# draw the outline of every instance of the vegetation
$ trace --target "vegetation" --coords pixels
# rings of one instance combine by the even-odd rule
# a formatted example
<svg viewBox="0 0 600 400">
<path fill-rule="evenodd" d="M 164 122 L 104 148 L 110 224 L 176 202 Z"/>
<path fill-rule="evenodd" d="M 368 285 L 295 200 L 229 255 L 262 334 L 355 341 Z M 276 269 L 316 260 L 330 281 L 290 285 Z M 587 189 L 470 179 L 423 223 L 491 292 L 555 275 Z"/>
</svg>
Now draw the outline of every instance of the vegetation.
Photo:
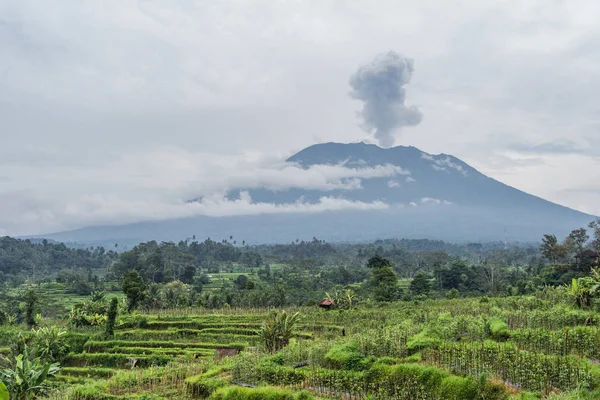
<svg viewBox="0 0 600 400">
<path fill-rule="evenodd" d="M 170 398 L 249 399 L 386 399 L 473 400 L 594 399 L 600 397 L 600 281 L 599 264 L 600 222 L 574 231 L 563 240 L 546 234 L 540 246 L 511 246 L 475 243 L 460 245 L 418 240 L 384 240 L 369 244 L 330 244 L 317 239 L 277 245 L 250 246 L 233 238 L 216 241 L 168 243 L 147 242 L 120 253 L 99 248 L 69 249 L 65 245 L 0 238 L 0 368 L 0 400 L 8 393 L 11 399 L 166 399 Z M 12 255 L 26 259 L 28 267 Z"/>
</svg>

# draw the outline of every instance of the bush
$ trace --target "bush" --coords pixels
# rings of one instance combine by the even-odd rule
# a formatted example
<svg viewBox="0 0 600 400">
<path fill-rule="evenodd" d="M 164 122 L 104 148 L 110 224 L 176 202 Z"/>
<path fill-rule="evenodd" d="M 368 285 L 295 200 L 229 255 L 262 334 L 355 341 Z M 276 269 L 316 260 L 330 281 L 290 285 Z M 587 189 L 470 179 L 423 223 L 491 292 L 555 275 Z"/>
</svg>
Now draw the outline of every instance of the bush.
<svg viewBox="0 0 600 400">
<path fill-rule="evenodd" d="M 510 336 L 510 332 L 506 323 L 501 319 L 497 317 L 490 317 L 486 322 L 486 331 L 493 339 L 501 341 L 507 340 Z"/>
<path fill-rule="evenodd" d="M 407 349 L 410 351 L 420 350 L 426 348 L 435 348 L 439 346 L 441 342 L 441 340 L 439 332 L 433 329 L 429 328 L 425 328 L 424 330 L 410 338 L 407 342 Z"/>
<path fill-rule="evenodd" d="M 192 378 L 186 379 L 186 390 L 188 394 L 193 397 L 203 398 L 207 398 L 213 394 L 216 390 L 223 387 L 227 385 L 225 381 L 217 378 L 204 378 L 196 380 Z"/>
<path fill-rule="evenodd" d="M 365 356 L 358 352 L 356 343 L 352 341 L 333 346 L 325 355 L 324 358 L 325 363 L 328 368 L 350 370 L 359 370 L 366 369 L 364 364 Z"/>
<path fill-rule="evenodd" d="M 466 377 L 448 376 L 441 381 L 440 392 L 444 394 L 444 399 L 451 400 L 456 400 L 475 399 L 476 394 L 477 392 L 476 385 L 472 378 Z"/>
</svg>

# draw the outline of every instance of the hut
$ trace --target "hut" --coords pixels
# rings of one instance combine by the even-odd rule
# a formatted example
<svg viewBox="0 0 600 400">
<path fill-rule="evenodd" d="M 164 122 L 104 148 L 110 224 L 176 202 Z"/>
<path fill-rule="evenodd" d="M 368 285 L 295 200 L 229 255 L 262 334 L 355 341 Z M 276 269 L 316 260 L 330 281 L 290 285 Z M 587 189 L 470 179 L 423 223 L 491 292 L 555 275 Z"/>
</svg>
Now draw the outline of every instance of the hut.
<svg viewBox="0 0 600 400">
<path fill-rule="evenodd" d="M 334 300 L 330 298 L 325 298 L 319 303 L 319 307 L 328 310 L 334 307 Z"/>
</svg>

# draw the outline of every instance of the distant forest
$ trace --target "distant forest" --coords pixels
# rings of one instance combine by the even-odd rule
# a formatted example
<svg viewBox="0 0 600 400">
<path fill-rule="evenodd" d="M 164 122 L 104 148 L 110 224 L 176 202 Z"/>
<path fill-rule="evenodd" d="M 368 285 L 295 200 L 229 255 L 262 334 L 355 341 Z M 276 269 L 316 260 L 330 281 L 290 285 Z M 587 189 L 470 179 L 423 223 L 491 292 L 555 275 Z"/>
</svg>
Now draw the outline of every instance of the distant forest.
<svg viewBox="0 0 600 400">
<path fill-rule="evenodd" d="M 572 279 L 588 274 L 598 260 L 597 254 L 600 232 L 597 224 L 591 224 L 593 236 L 589 237 L 586 229 L 575 230 L 562 241 L 551 235 L 543 236 L 541 245 L 507 245 L 503 243 L 478 243 L 456 244 L 433 240 L 391 239 L 365 243 L 330 243 L 317 239 L 272 245 L 249 245 L 232 237 L 218 241 L 207 239 L 201 242 L 190 239 L 178 243 L 153 241 L 142 243 L 127 251 L 107 250 L 103 247 L 73 248 L 61 243 L 15 239 L 8 237 L 0 238 L 0 284 L 15 288 L 21 285 L 54 282 L 63 284 L 67 293 L 85 295 L 104 290 L 119 290 L 124 276 L 133 271 L 143 280 L 145 305 L 151 309 L 169 304 L 212 307 L 233 306 L 272 306 L 313 304 L 328 296 L 350 289 L 361 299 L 375 298 L 368 261 L 377 256 L 388 260 L 398 284 L 388 300 L 424 297 L 529 294 L 544 287 L 568 284 Z M 587 248 L 589 258 L 579 257 Z M 213 279 L 220 279 L 218 286 Z"/>
</svg>

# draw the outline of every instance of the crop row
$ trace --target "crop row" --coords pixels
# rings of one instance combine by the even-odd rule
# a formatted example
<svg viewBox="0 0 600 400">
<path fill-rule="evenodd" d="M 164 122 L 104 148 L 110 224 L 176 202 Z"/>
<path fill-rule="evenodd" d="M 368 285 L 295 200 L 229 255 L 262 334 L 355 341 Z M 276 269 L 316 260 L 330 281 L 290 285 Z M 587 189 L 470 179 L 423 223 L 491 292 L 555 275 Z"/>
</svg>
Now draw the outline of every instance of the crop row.
<svg viewBox="0 0 600 400">
<path fill-rule="evenodd" d="M 479 343 L 443 343 L 434 349 L 430 348 L 423 351 L 423 359 L 431 364 L 449 368 L 456 373 L 474 376 L 490 374 L 512 386 L 522 389 L 547 392 L 555 389 L 566 390 L 577 388 L 589 388 L 597 386 L 598 382 L 591 370 L 589 364 L 577 357 L 569 356 L 548 355 L 543 353 L 520 350 L 510 343 L 503 344 L 487 341 Z"/>
</svg>

